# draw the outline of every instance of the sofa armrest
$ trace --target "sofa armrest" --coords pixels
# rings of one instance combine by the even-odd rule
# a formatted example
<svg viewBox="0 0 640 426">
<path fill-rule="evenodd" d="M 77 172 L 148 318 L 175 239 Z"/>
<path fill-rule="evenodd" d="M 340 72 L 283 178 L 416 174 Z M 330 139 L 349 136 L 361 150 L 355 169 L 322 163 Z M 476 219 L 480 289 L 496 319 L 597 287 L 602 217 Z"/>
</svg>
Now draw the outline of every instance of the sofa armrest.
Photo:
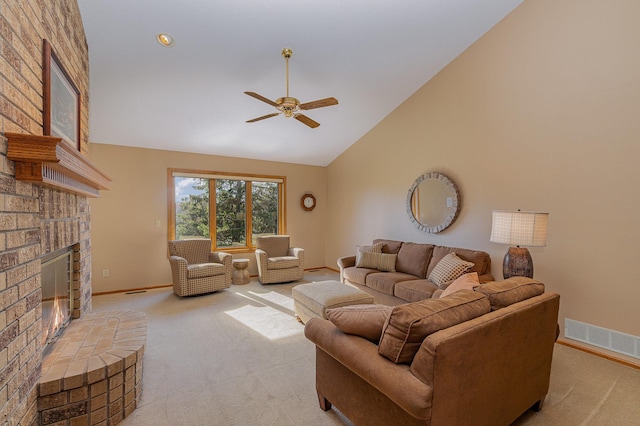
<svg viewBox="0 0 640 426">
<path fill-rule="evenodd" d="M 354 255 L 350 256 L 346 256 L 338 258 L 337 263 L 337 264 L 341 270 L 342 269 L 355 266 L 356 257 L 357 256 Z"/>
<path fill-rule="evenodd" d="M 378 354 L 378 346 L 364 338 L 343 333 L 328 320 L 317 317 L 311 319 L 305 326 L 305 336 L 317 346 L 354 373 L 384 394 L 410 414 L 417 418 L 426 418 L 431 408 L 432 388 L 424 383 L 412 374 L 408 365 L 402 364 L 396 364 Z M 316 371 L 316 374 L 330 374 L 331 372 Z"/>
<path fill-rule="evenodd" d="M 345 268 L 351 267 L 355 266 L 356 262 L 356 257 L 357 256 L 353 255 L 351 256 L 347 256 L 341 257 L 337 259 L 337 264 L 339 268 L 340 272 L 340 282 L 344 283 L 344 277 L 343 272 Z"/>
</svg>

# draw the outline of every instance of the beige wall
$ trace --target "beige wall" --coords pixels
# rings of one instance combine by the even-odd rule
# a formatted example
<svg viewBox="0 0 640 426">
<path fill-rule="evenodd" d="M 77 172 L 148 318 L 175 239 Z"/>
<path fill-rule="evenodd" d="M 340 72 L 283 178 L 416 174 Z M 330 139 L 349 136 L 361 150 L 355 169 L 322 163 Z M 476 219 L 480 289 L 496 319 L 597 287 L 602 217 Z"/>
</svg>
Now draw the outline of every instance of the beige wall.
<svg viewBox="0 0 640 426">
<path fill-rule="evenodd" d="M 166 151 L 134 148 L 94 143 L 91 147 L 92 161 L 114 180 L 110 191 L 102 191 L 99 198 L 90 200 L 92 225 L 92 262 L 93 292 L 98 293 L 171 284 L 171 276 L 167 253 L 167 168 L 181 168 L 214 171 L 286 176 L 286 201 L 287 231 L 291 236 L 293 245 L 305 248 L 305 269 L 324 267 L 327 201 L 326 188 L 326 168 L 320 167 Z M 313 193 L 317 200 L 317 207 L 311 212 L 304 211 L 300 205 L 300 197 L 307 192 Z M 251 259 L 249 271 L 253 275 L 257 275 L 254 253 L 234 254 L 235 258 L 243 257 Z M 102 269 L 110 269 L 110 278 L 103 278 Z M 157 219 L 161 221 L 161 227 L 154 226 Z"/>
<path fill-rule="evenodd" d="M 640 173 L 637 166 L 640 155 L 640 84 L 638 80 L 640 29 L 634 19 L 640 15 L 640 3 L 627 1 L 587 2 L 576 0 L 527 0 L 506 18 L 325 169 L 313 167 L 92 144 L 92 159 L 114 178 L 113 189 L 92 202 L 94 292 L 100 292 L 165 284 L 170 281 L 166 250 L 166 167 L 187 167 L 288 176 L 288 230 L 295 242 L 307 248 L 307 265 L 335 267 L 337 257 L 354 253 L 355 245 L 380 237 L 480 249 L 492 254 L 494 275 L 501 280 L 501 263 L 508 246 L 488 242 L 493 208 L 550 211 L 548 247 L 530 249 L 535 263 L 535 277 L 561 295 L 560 326 L 565 317 L 640 336 L 640 315 L 637 308 L 640 288 L 634 277 L 640 230 Z M 462 211 L 455 224 L 440 234 L 425 234 L 413 226 L 405 211 L 406 194 L 414 179 L 430 170 L 447 174 L 458 184 L 462 197 Z M 318 197 L 318 208 L 309 214 L 299 208 L 299 197 L 308 190 Z M 103 268 L 111 269 L 111 278 L 102 279 Z M 153 225 L 158 217 L 163 222 L 160 230 Z"/>
<path fill-rule="evenodd" d="M 586 2 L 578 0 L 528 0 L 478 41 L 328 167 L 329 206 L 326 263 L 333 266 L 337 257 L 353 253 L 355 245 L 379 237 L 473 248 L 491 252 L 495 277 L 502 279 L 501 264 L 507 246 L 489 242 L 492 208 L 550 211 L 547 248 L 531 248 L 536 278 L 561 295 L 561 325 L 564 317 L 640 336 L 640 286 L 636 277 L 640 238 L 640 96 L 639 1 Z M 440 234 L 424 234 L 411 224 L 405 212 L 406 193 L 415 178 L 429 170 L 447 173 L 459 186 L 462 196 L 462 211 L 455 224 Z"/>
</svg>

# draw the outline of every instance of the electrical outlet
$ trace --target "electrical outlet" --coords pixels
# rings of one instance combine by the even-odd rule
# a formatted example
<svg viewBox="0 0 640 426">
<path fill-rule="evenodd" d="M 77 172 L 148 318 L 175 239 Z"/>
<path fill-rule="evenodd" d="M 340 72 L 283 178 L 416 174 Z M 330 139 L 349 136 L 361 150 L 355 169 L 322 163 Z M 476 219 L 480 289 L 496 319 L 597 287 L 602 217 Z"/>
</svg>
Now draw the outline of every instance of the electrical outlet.
<svg viewBox="0 0 640 426">
<path fill-rule="evenodd" d="M 155 222 L 155 226 L 159 228 L 161 227 L 161 221 L 160 219 L 156 219 Z"/>
<path fill-rule="evenodd" d="M 102 277 L 104 278 L 108 278 L 110 277 L 110 273 L 109 269 L 103 269 L 102 272 Z"/>
</svg>

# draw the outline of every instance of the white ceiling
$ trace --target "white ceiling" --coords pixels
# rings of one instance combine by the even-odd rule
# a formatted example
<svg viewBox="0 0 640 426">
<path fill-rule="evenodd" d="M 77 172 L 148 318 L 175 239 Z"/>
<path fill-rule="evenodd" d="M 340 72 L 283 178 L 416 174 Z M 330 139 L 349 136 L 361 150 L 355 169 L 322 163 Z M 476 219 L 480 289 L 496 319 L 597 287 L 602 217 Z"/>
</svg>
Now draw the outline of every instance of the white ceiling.
<svg viewBox="0 0 640 426">
<path fill-rule="evenodd" d="M 83 20 L 90 53 L 90 142 L 326 166 L 337 157 L 519 4 L 523 0 L 296 0 L 78 0 Z M 285 95 L 285 61 L 280 53 L 285 46 L 294 50 L 290 63 L 290 95 L 304 102 L 330 97 L 338 98 L 339 105 L 306 111 L 307 116 L 322 124 L 313 130 L 298 121 L 280 116 L 249 124 L 244 121 L 274 112 L 274 108 L 242 93 L 251 90 L 273 100 Z M 164 48 L 154 39 L 159 32 L 170 33 L 177 41 L 172 48 Z"/>
</svg>

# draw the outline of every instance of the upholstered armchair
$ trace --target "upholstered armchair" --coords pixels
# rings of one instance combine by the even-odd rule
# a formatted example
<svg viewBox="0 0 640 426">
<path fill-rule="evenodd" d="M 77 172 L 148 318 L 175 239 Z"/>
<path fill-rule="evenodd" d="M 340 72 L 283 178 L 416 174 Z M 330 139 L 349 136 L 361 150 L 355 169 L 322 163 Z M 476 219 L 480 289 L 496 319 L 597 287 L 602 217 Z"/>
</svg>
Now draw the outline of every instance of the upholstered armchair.
<svg viewBox="0 0 640 426">
<path fill-rule="evenodd" d="M 255 254 L 258 268 L 259 279 L 262 284 L 280 283 L 294 281 L 302 279 L 304 275 L 304 249 L 290 247 L 290 238 L 286 235 L 267 236 L 257 237 Z"/>
<path fill-rule="evenodd" d="M 190 240 L 177 240 L 169 241 L 169 259 L 172 272 L 174 293 L 179 296 L 188 296 L 213 292 L 230 287 L 232 276 L 232 255 L 224 252 L 211 252 L 211 239 L 192 239 Z"/>
</svg>

